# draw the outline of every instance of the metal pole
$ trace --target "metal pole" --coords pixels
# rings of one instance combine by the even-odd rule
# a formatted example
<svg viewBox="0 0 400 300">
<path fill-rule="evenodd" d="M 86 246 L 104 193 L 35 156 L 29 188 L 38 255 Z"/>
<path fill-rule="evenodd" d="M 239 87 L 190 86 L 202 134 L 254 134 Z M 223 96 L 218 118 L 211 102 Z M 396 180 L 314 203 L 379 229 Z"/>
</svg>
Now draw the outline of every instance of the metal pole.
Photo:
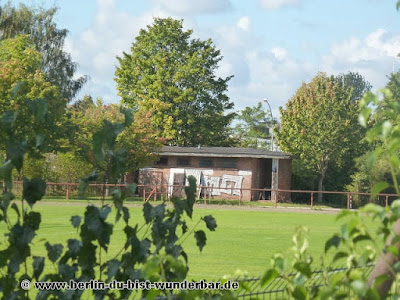
<svg viewBox="0 0 400 300">
<path fill-rule="evenodd" d="M 270 120 L 272 123 L 273 119 L 272 110 L 270 105 L 267 99 L 263 99 L 264 102 L 267 103 L 269 110 L 270 116 Z M 271 126 L 271 145 L 270 147 L 271 151 L 274 151 L 274 141 L 273 130 Z"/>
</svg>

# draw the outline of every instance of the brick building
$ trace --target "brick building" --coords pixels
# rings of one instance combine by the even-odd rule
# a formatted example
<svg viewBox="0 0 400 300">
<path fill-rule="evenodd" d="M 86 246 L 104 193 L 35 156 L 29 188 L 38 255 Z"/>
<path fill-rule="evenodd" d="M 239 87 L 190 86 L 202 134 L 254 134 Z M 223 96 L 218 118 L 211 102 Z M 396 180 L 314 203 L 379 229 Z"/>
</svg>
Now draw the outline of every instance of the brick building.
<svg viewBox="0 0 400 300">
<path fill-rule="evenodd" d="M 158 191 L 171 196 L 182 196 L 182 188 L 176 186 L 187 184 L 187 177 L 193 175 L 196 179 L 197 184 L 208 188 L 198 189 L 198 196 L 231 199 L 241 199 L 247 201 L 263 199 L 280 200 L 289 200 L 290 195 L 286 193 L 252 191 L 248 189 L 279 189 L 288 190 L 291 186 L 291 159 L 289 154 L 261 149 L 214 147 L 188 147 L 164 146 L 159 153 L 159 160 L 149 167 L 139 170 L 139 184 L 147 185 L 150 189 L 157 186 Z"/>
</svg>

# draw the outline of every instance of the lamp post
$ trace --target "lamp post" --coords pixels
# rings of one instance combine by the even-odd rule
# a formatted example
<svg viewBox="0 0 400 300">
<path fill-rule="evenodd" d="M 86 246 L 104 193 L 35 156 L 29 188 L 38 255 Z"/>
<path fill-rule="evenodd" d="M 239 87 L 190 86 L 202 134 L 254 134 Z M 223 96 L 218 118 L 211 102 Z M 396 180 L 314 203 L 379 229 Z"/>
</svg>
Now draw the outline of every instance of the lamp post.
<svg viewBox="0 0 400 300">
<path fill-rule="evenodd" d="M 271 139 L 270 150 L 273 151 L 274 151 L 274 138 L 273 127 L 269 127 L 271 135 Z M 273 120 L 272 110 L 270 105 L 267 99 L 264 98 L 263 100 L 266 104 L 267 103 L 269 110 L 271 123 Z"/>
</svg>

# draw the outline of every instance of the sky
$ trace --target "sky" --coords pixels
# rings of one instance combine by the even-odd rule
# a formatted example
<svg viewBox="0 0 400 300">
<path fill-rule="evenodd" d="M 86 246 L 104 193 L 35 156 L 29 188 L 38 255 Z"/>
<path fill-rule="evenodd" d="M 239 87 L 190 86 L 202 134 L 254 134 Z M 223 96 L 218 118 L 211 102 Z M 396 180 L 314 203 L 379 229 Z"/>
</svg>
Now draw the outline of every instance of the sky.
<svg viewBox="0 0 400 300">
<path fill-rule="evenodd" d="M 78 65 L 77 75 L 89 75 L 89 80 L 76 98 L 88 94 L 95 98 L 101 98 L 107 103 L 119 103 L 114 76 L 115 68 L 118 64 L 116 57 L 128 52 L 140 29 L 152 24 L 154 17 L 171 17 L 184 20 L 184 28 L 193 30 L 193 38 L 211 39 L 223 57 L 216 75 L 222 77 L 235 76 L 229 83 L 227 94 L 234 103 L 236 112 L 247 106 L 254 106 L 265 98 L 271 106 L 274 117 L 279 117 L 278 109 L 290 99 L 303 82 L 308 82 L 319 72 L 325 72 L 330 76 L 351 71 L 359 73 L 372 84 L 374 91 L 384 86 L 390 73 L 400 69 L 400 58 L 396 58 L 400 50 L 400 13 L 396 9 L 396 0 L 24 0 L 11 0 L 15 4 L 20 3 L 60 7 L 55 19 L 58 26 L 70 30 L 64 46 Z"/>
</svg>

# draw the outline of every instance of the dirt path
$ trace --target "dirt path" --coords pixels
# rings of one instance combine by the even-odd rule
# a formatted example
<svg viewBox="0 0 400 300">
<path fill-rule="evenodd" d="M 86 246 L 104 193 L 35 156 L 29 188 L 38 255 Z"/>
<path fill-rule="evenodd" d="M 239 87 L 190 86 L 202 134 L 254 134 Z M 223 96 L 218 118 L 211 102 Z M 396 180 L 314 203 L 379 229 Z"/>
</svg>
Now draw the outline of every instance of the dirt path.
<svg viewBox="0 0 400 300">
<path fill-rule="evenodd" d="M 334 214 L 339 213 L 340 209 L 329 208 L 317 209 L 311 209 L 308 207 L 286 207 L 280 206 L 276 207 L 270 206 L 251 206 L 241 205 L 243 206 L 235 205 L 223 205 L 201 204 L 195 204 L 195 208 L 201 209 L 230 210 L 255 211 L 266 211 L 277 212 L 300 213 L 305 213 L 328 214 Z M 71 206 L 85 206 L 89 204 L 99 204 L 99 202 L 89 202 L 82 200 L 82 202 L 72 201 L 67 201 L 63 202 L 59 201 L 48 201 L 38 202 L 37 205 L 40 206 L 44 205 L 45 206 L 49 205 L 52 206 L 62 206 L 66 205 Z M 130 203 L 128 202 L 124 205 L 131 207 L 139 207 L 143 204 L 137 203 Z"/>
</svg>

